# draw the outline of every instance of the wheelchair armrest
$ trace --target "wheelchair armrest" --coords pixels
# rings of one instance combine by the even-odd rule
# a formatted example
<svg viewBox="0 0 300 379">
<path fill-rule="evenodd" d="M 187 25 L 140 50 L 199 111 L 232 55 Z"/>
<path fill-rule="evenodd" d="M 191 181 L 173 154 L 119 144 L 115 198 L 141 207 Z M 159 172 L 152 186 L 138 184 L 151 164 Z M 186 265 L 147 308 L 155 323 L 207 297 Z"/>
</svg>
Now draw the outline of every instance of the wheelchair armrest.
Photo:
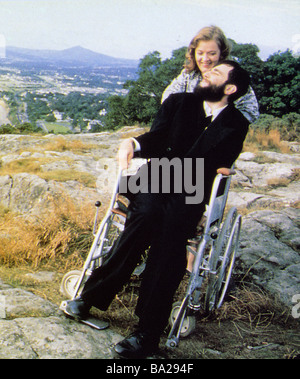
<svg viewBox="0 0 300 379">
<path fill-rule="evenodd" d="M 221 174 L 225 176 L 228 176 L 236 174 L 236 171 L 230 168 L 226 168 L 222 167 L 224 168 L 219 168 L 217 171 L 218 174 Z"/>
</svg>

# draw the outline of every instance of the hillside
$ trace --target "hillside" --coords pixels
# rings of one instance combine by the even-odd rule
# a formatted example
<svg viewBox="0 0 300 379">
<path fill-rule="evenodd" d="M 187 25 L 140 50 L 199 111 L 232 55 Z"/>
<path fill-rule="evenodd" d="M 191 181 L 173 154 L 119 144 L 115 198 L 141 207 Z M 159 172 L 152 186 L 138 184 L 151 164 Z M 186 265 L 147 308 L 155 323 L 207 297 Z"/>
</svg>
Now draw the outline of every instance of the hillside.
<svg viewBox="0 0 300 379">
<path fill-rule="evenodd" d="M 77 46 L 73 48 L 60 51 L 48 51 L 24 49 L 12 47 L 7 48 L 6 58 L 0 59 L 0 77 L 1 99 L 0 108 L 0 126 L 9 124 L 10 126 L 3 133 L 15 133 L 18 128 L 27 128 L 42 132 L 66 133 L 91 130 L 100 131 L 103 127 L 108 106 L 108 98 L 113 95 L 123 96 L 128 91 L 123 88 L 125 81 L 136 79 L 137 61 L 109 57 Z"/>
<path fill-rule="evenodd" d="M 137 67 L 138 62 L 134 60 L 117 58 L 94 52 L 88 49 L 83 48 L 80 46 L 76 46 L 68 49 L 60 50 L 37 50 L 8 46 L 6 49 L 6 58 L 0 59 L 0 63 L 9 63 L 10 65 L 22 63 L 29 63 L 33 65 L 39 65 L 43 64 L 54 65 L 58 65 L 66 67 L 71 66 L 104 67 Z"/>
<path fill-rule="evenodd" d="M 105 133 L 58 136 L 52 135 L 40 136 L 0 135 L 0 259 L 0 297 L 6 296 L 7 302 L 6 315 L 0 321 L 0 342 L 4 337 L 5 344 L 0 344 L 0 357 L 7 356 L 9 350 L 14 357 L 58 357 L 73 358 L 78 356 L 111 358 L 110 348 L 114 342 L 129 331 L 135 321 L 132 311 L 137 295 L 137 279 L 133 280 L 126 291 L 116 299 L 112 310 L 104 318 L 110 319 L 111 327 L 107 332 L 97 332 L 65 319 L 57 309 L 63 297 L 59 292 L 61 278 L 68 271 L 82 267 L 82 260 L 91 243 L 95 200 L 101 200 L 100 217 L 105 211 L 116 173 L 115 156 L 120 140 L 129 136 L 135 136 L 143 132 L 143 128 L 126 127 L 114 133 Z M 159 358 L 171 357 L 176 358 L 293 358 L 300 355 L 298 321 L 291 316 L 294 295 L 299 293 L 300 248 L 299 231 L 299 213 L 300 191 L 299 174 L 300 166 L 299 143 L 291 143 L 289 152 L 260 151 L 254 152 L 244 151 L 236 163 L 237 173 L 233 180 L 228 205 L 237 206 L 244 219 L 234 275 L 237 286 L 230 300 L 217 312 L 207 319 L 199 317 L 195 334 L 182 340 L 178 349 L 171 352 L 167 351 L 162 342 Z M 102 333 L 103 345 L 99 347 L 98 334 Z M 60 206 L 60 210 L 56 208 L 55 201 Z M 68 351 L 63 347 L 70 344 Z"/>
</svg>

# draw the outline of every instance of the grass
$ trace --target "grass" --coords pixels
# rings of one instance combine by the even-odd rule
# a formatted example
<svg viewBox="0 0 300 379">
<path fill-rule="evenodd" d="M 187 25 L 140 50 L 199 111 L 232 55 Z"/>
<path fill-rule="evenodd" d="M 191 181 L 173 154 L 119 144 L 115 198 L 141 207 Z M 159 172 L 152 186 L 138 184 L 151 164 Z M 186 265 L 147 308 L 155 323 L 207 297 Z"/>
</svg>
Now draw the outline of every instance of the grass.
<svg viewBox="0 0 300 379">
<path fill-rule="evenodd" d="M 27 173 L 36 175 L 43 179 L 48 181 L 53 180 L 61 182 L 64 182 L 72 180 L 76 181 L 90 188 L 95 188 L 96 183 L 96 179 L 93 175 L 86 172 L 78 171 L 71 169 L 67 170 L 59 169 L 48 171 L 43 171 L 43 165 L 57 161 L 57 162 L 61 162 L 61 158 L 25 158 L 12 161 L 0 167 L 0 176 L 17 174 L 22 173 Z M 73 160 L 69 158 L 63 158 L 71 164 Z"/>
<path fill-rule="evenodd" d="M 94 211 L 90 206 L 79 205 L 68 199 L 53 200 L 53 206 L 48 215 L 36 220 L 24 219 L 4 209 L 0 221 L 0 278 L 10 285 L 28 290 L 58 306 L 65 298 L 59 290 L 62 277 L 66 272 L 76 269 L 81 269 L 93 239 L 92 226 Z M 179 347 L 175 351 L 161 352 L 169 358 L 185 358 L 206 357 L 209 351 L 208 347 L 222 351 L 226 344 L 226 351 L 229 358 L 236 354 L 238 343 L 254 346 L 265 343 L 268 334 L 267 341 L 277 343 L 282 340 L 287 351 L 286 355 L 292 358 L 298 355 L 283 337 L 285 329 L 289 331 L 295 328 L 287 310 L 261 290 L 242 282 L 237 283 L 237 287 L 220 309 L 207 316 L 200 313 L 197 316 L 196 330 L 188 339 L 181 339 Z M 112 330 L 124 336 L 133 331 L 138 320 L 134 313 L 138 297 L 139 277 L 132 277 L 130 281 L 116 297 L 109 308 L 105 313 L 92 308 L 92 313 L 101 318 L 109 321 Z M 55 278 L 50 282 L 40 282 L 27 276 L 27 272 L 46 271 L 55 271 Z M 184 279 L 177 293 L 177 297 L 181 300 L 188 280 Z M 21 317 L 41 317 L 40 313 L 36 316 L 30 313 Z M 100 210 L 99 220 L 103 217 L 105 206 Z M 274 333 L 275 327 L 278 328 L 281 338 Z M 204 345 L 203 338 L 203 330 L 206 334 L 206 340 Z M 162 347 L 166 337 L 166 333 L 162 340 Z M 234 330 L 227 327 L 234 325 Z"/>
<path fill-rule="evenodd" d="M 288 186 L 288 185 L 291 181 L 290 179 L 286 178 L 280 178 L 274 177 L 276 178 L 271 178 L 267 180 L 267 185 L 272 188 L 284 187 Z"/>
<path fill-rule="evenodd" d="M 78 171 L 71 169 L 68 170 L 56 169 L 49 171 L 44 171 L 42 166 L 51 163 L 65 161 L 71 165 L 73 163 L 73 159 L 69 157 L 49 157 L 35 158 L 29 157 L 31 158 L 23 158 L 12 161 L 2 165 L 0 160 L 0 176 L 17 174 L 20 173 L 27 173 L 37 175 L 43 179 L 48 180 L 53 180 L 63 182 L 71 180 L 75 180 L 89 188 L 95 188 L 96 180 L 92 174 L 86 172 Z M 61 136 L 57 136 L 49 142 L 37 146 L 33 148 L 29 148 L 25 151 L 33 153 L 49 151 L 62 152 L 70 151 L 77 154 L 82 154 L 91 152 L 94 148 L 100 148 L 97 145 L 84 143 L 79 140 L 69 140 Z"/>
<path fill-rule="evenodd" d="M 77 209 L 70 199 L 64 200 L 59 203 L 54 203 L 52 212 L 38 224 L 31 224 L 28 220 L 24 223 L 23 219 L 14 216 L 6 209 L 0 207 L 0 229 L 2 233 L 11 236 L 1 239 L 0 252 L 0 262 L 10 265 L 17 265 L 27 262 L 33 263 L 34 267 L 38 267 L 41 262 L 53 261 L 53 257 L 61 256 L 67 252 L 78 252 L 82 247 L 82 239 L 88 232 L 87 224 L 94 218 L 88 210 Z M 37 175 L 46 180 L 53 180 L 62 181 L 75 180 L 88 187 L 95 187 L 95 179 L 91 174 L 72 170 L 64 170 L 42 171 L 42 165 L 53 162 L 62 158 L 25 158 L 10 162 L 0 167 L 0 175 L 10 175 L 24 172 Z M 285 145 L 281 141 L 279 132 L 272 130 L 267 134 L 251 129 L 246 141 L 244 150 L 249 151 L 250 146 L 254 149 L 274 148 L 285 149 Z M 78 153 L 84 153 L 94 149 L 96 145 L 83 143 L 79 140 L 71 140 L 58 135 L 42 147 L 44 151 L 56 151 L 60 152 L 71 151 Z M 283 180 L 278 178 L 270 179 L 269 186 L 274 187 L 287 185 L 289 181 L 299 180 L 299 169 L 295 169 L 292 178 Z M 83 262 L 80 256 L 76 255 L 75 261 Z M 82 225 L 83 218 L 86 224 Z M 79 225 L 75 224 L 78 220 Z M 85 215 L 89 215 L 88 219 Z"/>
<path fill-rule="evenodd" d="M 8 283 L 31 291 L 59 305 L 63 298 L 59 291 L 60 282 L 64 273 L 76 269 L 81 269 L 93 239 L 92 231 L 94 211 L 91 207 L 81 204 L 76 204 L 69 198 L 53 199 L 53 204 L 48 214 L 38 219 L 24 219 L 4 209 L 0 221 L 1 238 L 0 251 L 0 273 L 1 279 Z M 257 295 L 257 290 L 251 294 L 246 288 L 237 292 L 228 304 L 211 316 L 217 320 L 248 320 L 253 324 L 266 323 L 273 320 L 276 310 L 273 303 L 261 292 Z M 105 318 L 111 322 L 115 331 L 126 334 L 132 331 L 137 321 L 134 311 L 138 296 L 138 287 L 140 283 L 140 278 L 134 276 L 129 283 L 116 298 L 109 309 L 105 314 Z M 28 277 L 25 273 L 44 270 L 56 272 L 55 280 L 50 283 L 39 283 Z M 177 292 L 177 297 L 181 298 L 185 289 L 186 281 L 185 279 Z M 105 206 L 100 211 L 99 220 L 103 217 Z M 100 314 L 95 309 L 93 313 Z"/>
<path fill-rule="evenodd" d="M 1 166 L 0 169 L 0 174 L 1 176 L 5 175 L 9 175 L 21 173 L 26 173 L 35 174 L 39 172 L 40 172 L 41 161 L 36 159 L 19 159 L 7 163 Z"/>
<path fill-rule="evenodd" d="M 58 199 L 53 199 L 50 211 L 43 215 L 37 220 L 25 219 L 12 213 L 4 207 L 0 207 L 0 239 L 0 264 L 10 267 L 17 267 L 26 266 L 33 269 L 48 267 L 65 271 L 69 268 L 81 267 L 84 261 L 84 254 L 89 247 L 92 239 L 91 226 L 95 210 L 83 204 L 77 204 L 67 197 Z M 0 171 L 0 176 L 22 173 L 34 174 L 46 180 L 54 180 L 63 182 L 71 180 L 75 180 L 87 187 L 95 187 L 95 177 L 89 173 L 72 170 L 61 170 L 43 171 L 43 165 L 62 160 L 61 158 L 53 157 L 46 157 L 42 158 L 25 158 L 12 161 L 2 165 Z M 97 146 L 90 144 L 86 144 L 79 140 L 69 140 L 61 136 L 57 136 L 47 143 L 27 150 L 32 152 L 41 151 L 56 151 L 60 152 L 69 151 L 80 153 L 86 153 Z M 72 159 L 64 157 L 63 160 L 69 160 L 72 164 Z"/>
<path fill-rule="evenodd" d="M 281 136 L 279 130 L 271 130 L 267 133 L 256 129 L 250 128 L 244 144 L 244 151 L 256 153 L 263 150 L 269 150 L 278 152 L 283 153 L 291 153 L 288 144 L 284 141 L 281 140 Z"/>
<path fill-rule="evenodd" d="M 51 171 L 45 172 L 40 172 L 38 175 L 43 179 L 48 180 L 46 181 L 53 180 L 61 182 L 72 181 L 76 181 L 90 188 L 95 188 L 96 184 L 96 181 L 94 176 L 88 173 L 79 171 L 71 170 L 55 170 Z"/>
<path fill-rule="evenodd" d="M 93 218 L 91 211 L 77 206 L 69 199 L 61 199 L 59 203 L 55 199 L 52 209 L 54 210 L 36 224 L 28 220 L 24 222 L 24 220 L 11 214 L 8 209 L 0 207 L 0 228 L 2 237 L 0 248 L 0 262 L 9 266 L 28 264 L 35 268 L 54 263 L 59 256 L 57 268 L 79 266 L 83 261 L 83 254 L 88 245 L 84 244 L 90 241 L 90 223 Z M 23 158 L 8 163 L 0 167 L 0 175 L 10 175 L 24 172 L 37 175 L 46 180 L 53 180 L 62 181 L 75 180 L 89 187 L 95 187 L 95 179 L 91 174 L 72 170 L 63 170 L 43 171 L 41 166 L 62 158 L 48 158 Z M 244 150 L 254 149 L 255 150 L 268 148 L 281 149 L 285 151 L 286 145 L 282 143 L 279 132 L 272 130 L 267 134 L 251 129 L 246 141 Z M 85 153 L 95 148 L 95 144 L 86 144 L 79 140 L 73 140 L 60 136 L 55 136 L 49 143 L 30 149 L 35 152 L 41 148 L 45 151 L 56 151 L 60 152 L 71 151 L 78 153 Z M 300 170 L 296 168 L 291 178 L 282 180 L 277 178 L 270 179 L 269 186 L 274 188 L 280 186 L 287 185 L 290 181 L 299 180 Z M 63 259 L 64 255 L 68 256 L 68 260 Z"/>
<path fill-rule="evenodd" d="M 94 144 L 88 144 L 83 142 L 79 140 L 73 140 L 67 139 L 61 136 L 57 136 L 50 142 L 43 146 L 43 150 L 48 151 L 56 151 L 58 152 L 71 151 L 75 153 L 80 154 L 88 152 L 94 149 L 99 148 L 98 145 Z"/>
<path fill-rule="evenodd" d="M 283 307 L 281 303 L 275 299 L 270 297 L 261 289 L 252 285 L 246 285 L 242 283 L 236 291 L 229 296 L 228 301 L 224 302 L 222 307 L 214 312 L 213 317 L 219 320 L 230 320 L 247 322 L 254 328 L 265 326 L 274 321 L 279 321 L 286 320 L 290 317 L 287 313 L 287 309 Z"/>
<path fill-rule="evenodd" d="M 69 133 L 70 131 L 70 123 L 66 122 L 49 122 L 43 121 L 49 133 L 57 133 L 55 134 L 62 133 Z"/>
<path fill-rule="evenodd" d="M 0 219 L 1 240 L 0 251 L 0 264 L 10 267 L 26 266 L 33 269 L 40 267 L 66 271 L 70 268 L 81 267 L 85 259 L 84 255 L 90 246 L 92 240 L 91 225 L 91 220 L 93 220 L 93 210 L 89 206 L 77 205 L 68 198 L 61 198 L 57 199 L 53 199 L 53 204 L 50 212 L 39 219 L 24 219 L 10 212 L 6 212 Z"/>
</svg>

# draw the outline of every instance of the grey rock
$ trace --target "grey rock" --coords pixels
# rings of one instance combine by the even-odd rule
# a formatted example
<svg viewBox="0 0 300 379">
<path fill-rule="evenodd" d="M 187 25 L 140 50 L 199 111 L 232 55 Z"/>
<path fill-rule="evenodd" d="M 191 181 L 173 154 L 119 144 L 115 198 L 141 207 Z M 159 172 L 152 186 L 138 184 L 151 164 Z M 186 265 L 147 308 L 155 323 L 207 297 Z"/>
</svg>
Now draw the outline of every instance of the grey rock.
<svg viewBox="0 0 300 379">
<path fill-rule="evenodd" d="M 300 250 L 299 225 L 296 221 L 300 214 L 300 210 L 294 209 L 292 217 L 289 212 L 268 210 L 253 212 L 243 218 L 243 223 L 240 240 L 240 248 L 237 255 L 235 271 L 242 273 L 247 276 L 256 284 L 277 298 L 288 307 L 290 307 L 292 296 L 300 292 L 300 259 L 299 252 Z"/>
<path fill-rule="evenodd" d="M 236 169 L 246 176 L 250 180 L 251 186 L 256 187 L 264 187 L 268 186 L 269 181 L 275 179 L 286 179 L 290 177 L 293 173 L 296 168 L 300 169 L 300 159 L 298 164 L 292 163 L 266 163 L 262 164 L 254 162 L 244 161 L 236 161 Z"/>
<path fill-rule="evenodd" d="M 0 359 L 60 359 L 64 358 L 71 359 L 109 359 L 114 358 L 113 346 L 120 341 L 123 337 L 109 329 L 99 331 L 82 324 L 66 318 L 62 312 L 53 304 L 29 292 L 6 285 L 0 282 L 0 295 L 1 299 L 5 298 L 6 315 L 6 319 L 0 319 Z"/>
<path fill-rule="evenodd" d="M 54 273 L 56 272 L 46 271 L 40 271 L 38 272 L 24 274 L 26 275 L 24 276 L 32 279 L 35 281 L 40 282 L 52 282 L 54 279 L 56 274 Z"/>
<path fill-rule="evenodd" d="M 0 289 L 0 295 L 5 298 L 6 317 L 9 318 L 21 317 L 25 315 L 31 314 L 43 316 L 47 316 L 56 315 L 58 311 L 54 305 L 48 301 L 31 293 L 31 292 L 23 290 L 19 288 L 7 287 L 9 288 Z"/>
<path fill-rule="evenodd" d="M 16 321 L 24 336 L 36 354 L 39 359 L 60 359 L 64 358 L 73 359 L 104 359 L 113 357 L 112 348 L 120 339 L 117 335 L 109 330 L 103 331 L 96 331 L 85 325 L 60 317 L 49 317 L 37 319 L 35 318 L 17 319 Z"/>
<path fill-rule="evenodd" d="M 33 359 L 37 358 L 37 355 L 24 335 L 21 328 L 19 326 L 14 320 L 0 320 L 0 359 Z"/>
</svg>

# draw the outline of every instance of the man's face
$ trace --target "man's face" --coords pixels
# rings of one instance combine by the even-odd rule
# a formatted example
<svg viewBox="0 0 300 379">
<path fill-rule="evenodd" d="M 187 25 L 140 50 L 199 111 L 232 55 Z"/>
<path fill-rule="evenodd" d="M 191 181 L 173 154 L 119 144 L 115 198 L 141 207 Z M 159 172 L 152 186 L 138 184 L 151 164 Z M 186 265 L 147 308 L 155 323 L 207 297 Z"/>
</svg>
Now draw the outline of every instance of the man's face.
<svg viewBox="0 0 300 379">
<path fill-rule="evenodd" d="M 233 68 L 227 65 L 222 64 L 215 67 L 209 71 L 203 74 L 203 78 L 199 85 L 196 88 L 194 92 L 203 96 L 204 99 L 210 101 L 219 101 L 223 98 L 227 80 L 228 80 L 228 74 Z"/>
<path fill-rule="evenodd" d="M 204 88 L 205 87 L 212 85 L 217 85 L 217 86 L 225 84 L 228 79 L 228 75 L 229 73 L 233 68 L 230 66 L 223 64 L 216 66 L 210 70 L 203 74 L 203 79 L 200 84 L 200 87 Z"/>
</svg>

